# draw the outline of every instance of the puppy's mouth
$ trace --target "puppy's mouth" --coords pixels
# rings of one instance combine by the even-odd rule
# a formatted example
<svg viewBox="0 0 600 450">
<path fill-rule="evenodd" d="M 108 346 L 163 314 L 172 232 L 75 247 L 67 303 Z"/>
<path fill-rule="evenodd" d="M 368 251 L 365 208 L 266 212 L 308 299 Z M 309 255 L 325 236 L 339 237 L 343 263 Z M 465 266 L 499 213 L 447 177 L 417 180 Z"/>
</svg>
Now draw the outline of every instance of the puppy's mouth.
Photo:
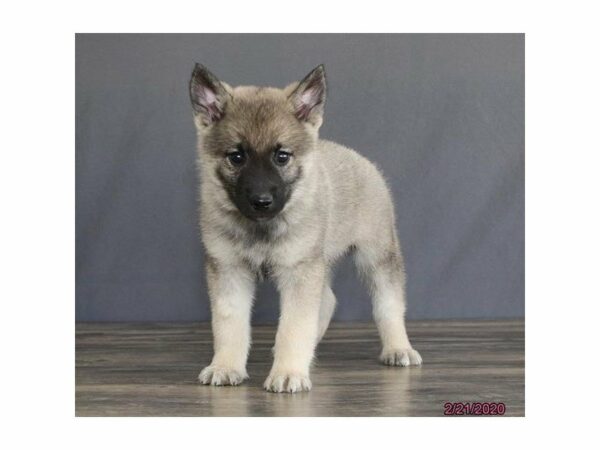
<svg viewBox="0 0 600 450">
<path fill-rule="evenodd" d="M 277 217 L 279 212 L 270 212 L 258 213 L 259 212 L 248 215 L 246 215 L 247 218 L 255 222 L 260 223 L 266 223 Z"/>
<path fill-rule="evenodd" d="M 236 203 L 239 213 L 249 220 L 256 223 L 264 224 L 268 223 L 273 220 L 278 216 L 279 216 L 284 208 L 285 204 L 277 204 L 273 205 L 269 208 L 259 208 L 253 207 L 246 202 L 240 204 Z"/>
</svg>

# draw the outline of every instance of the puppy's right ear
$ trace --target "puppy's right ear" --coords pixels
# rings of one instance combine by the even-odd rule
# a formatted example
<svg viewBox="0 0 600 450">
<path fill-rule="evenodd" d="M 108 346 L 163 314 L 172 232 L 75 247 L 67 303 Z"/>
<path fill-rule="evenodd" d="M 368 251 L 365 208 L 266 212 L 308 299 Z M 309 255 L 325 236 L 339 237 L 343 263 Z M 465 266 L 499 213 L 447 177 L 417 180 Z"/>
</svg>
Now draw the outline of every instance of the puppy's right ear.
<svg viewBox="0 0 600 450">
<path fill-rule="evenodd" d="M 205 67 L 200 64 L 196 63 L 192 75 L 189 86 L 190 90 L 190 96 L 195 116 L 199 118 L 202 125 L 208 126 L 220 120 L 224 114 L 227 101 L 230 94 L 224 85 Z"/>
</svg>

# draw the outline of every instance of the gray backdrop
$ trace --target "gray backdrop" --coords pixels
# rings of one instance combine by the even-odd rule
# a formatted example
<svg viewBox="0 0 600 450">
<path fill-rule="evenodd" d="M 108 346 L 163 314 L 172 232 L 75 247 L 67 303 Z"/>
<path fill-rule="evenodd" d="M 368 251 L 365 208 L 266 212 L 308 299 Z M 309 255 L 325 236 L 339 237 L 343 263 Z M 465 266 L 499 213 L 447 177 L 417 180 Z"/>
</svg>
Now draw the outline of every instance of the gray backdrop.
<svg viewBox="0 0 600 450">
<path fill-rule="evenodd" d="M 351 146 L 378 164 L 389 180 L 397 206 L 398 225 L 408 272 L 408 318 L 484 318 L 523 317 L 524 313 L 524 35 L 83 35 L 76 36 L 76 319 L 87 321 L 125 320 L 138 321 L 208 320 L 209 309 L 196 216 L 195 134 L 187 87 L 194 61 L 202 62 L 229 84 L 283 85 L 300 78 L 321 62 L 326 66 L 329 90 L 322 136 Z M 339 300 L 336 320 L 367 320 L 371 314 L 367 293 L 357 280 L 350 260 L 344 260 L 336 271 L 335 290 Z M 255 322 L 273 321 L 279 310 L 273 287 L 267 283 L 259 288 L 254 317 Z"/>
</svg>

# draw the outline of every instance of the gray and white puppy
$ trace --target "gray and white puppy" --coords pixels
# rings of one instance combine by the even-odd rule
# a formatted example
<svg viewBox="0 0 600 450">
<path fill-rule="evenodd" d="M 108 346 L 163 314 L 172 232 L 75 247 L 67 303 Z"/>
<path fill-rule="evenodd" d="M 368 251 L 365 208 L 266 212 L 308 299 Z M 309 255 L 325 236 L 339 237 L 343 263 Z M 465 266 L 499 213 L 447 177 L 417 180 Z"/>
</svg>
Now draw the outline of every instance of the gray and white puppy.
<svg viewBox="0 0 600 450">
<path fill-rule="evenodd" d="M 201 371 L 198 379 L 204 384 L 237 385 L 247 378 L 246 364 L 251 340 L 250 320 L 257 275 L 266 273 L 274 280 L 281 296 L 280 318 L 274 348 L 274 363 L 263 387 L 272 392 L 298 392 L 312 389 L 309 373 L 316 346 L 328 327 L 336 302 L 331 286 L 332 265 L 349 250 L 354 251 L 356 262 L 372 291 L 373 313 L 382 341 L 381 362 L 396 366 L 420 365 L 422 361 L 418 352 L 411 347 L 405 328 L 405 279 L 402 256 L 396 232 L 393 204 L 385 181 L 374 165 L 354 151 L 332 142 L 319 139 L 318 131 L 322 123 L 326 89 L 324 66 L 318 66 L 303 79 L 282 89 L 250 86 L 232 87 L 220 81 L 203 66 L 196 63 L 190 83 L 190 92 L 198 138 L 200 189 L 200 221 L 205 250 L 208 286 L 211 302 L 214 356 L 210 365 Z"/>
</svg>

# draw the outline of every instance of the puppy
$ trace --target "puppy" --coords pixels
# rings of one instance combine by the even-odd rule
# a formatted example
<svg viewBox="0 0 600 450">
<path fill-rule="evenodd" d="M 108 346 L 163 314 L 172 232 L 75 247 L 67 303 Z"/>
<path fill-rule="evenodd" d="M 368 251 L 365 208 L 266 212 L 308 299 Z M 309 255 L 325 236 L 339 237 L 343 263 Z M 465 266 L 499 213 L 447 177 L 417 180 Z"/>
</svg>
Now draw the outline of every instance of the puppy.
<svg viewBox="0 0 600 450">
<path fill-rule="evenodd" d="M 326 86 L 324 67 L 319 65 L 303 79 L 282 89 L 250 86 L 232 87 L 220 81 L 203 66 L 196 63 L 190 82 L 190 93 L 198 139 L 198 164 L 200 180 L 200 220 L 204 247 L 214 340 L 214 356 L 210 365 L 201 371 L 198 379 L 206 385 L 237 385 L 247 378 L 246 364 L 251 340 L 250 318 L 257 277 L 265 273 L 274 280 L 281 296 L 281 314 L 275 341 L 273 366 L 264 384 L 267 391 L 292 393 L 311 390 L 310 369 L 316 346 L 328 327 L 337 301 L 331 287 L 331 268 L 341 256 L 352 249 L 358 267 L 372 291 L 373 315 L 382 341 L 381 362 L 395 366 L 420 365 L 422 360 L 418 352 L 412 348 L 405 327 L 405 279 L 403 261 L 396 232 L 393 202 L 383 177 L 372 163 L 351 149 L 319 138 L 318 132 L 323 120 Z"/>
</svg>

